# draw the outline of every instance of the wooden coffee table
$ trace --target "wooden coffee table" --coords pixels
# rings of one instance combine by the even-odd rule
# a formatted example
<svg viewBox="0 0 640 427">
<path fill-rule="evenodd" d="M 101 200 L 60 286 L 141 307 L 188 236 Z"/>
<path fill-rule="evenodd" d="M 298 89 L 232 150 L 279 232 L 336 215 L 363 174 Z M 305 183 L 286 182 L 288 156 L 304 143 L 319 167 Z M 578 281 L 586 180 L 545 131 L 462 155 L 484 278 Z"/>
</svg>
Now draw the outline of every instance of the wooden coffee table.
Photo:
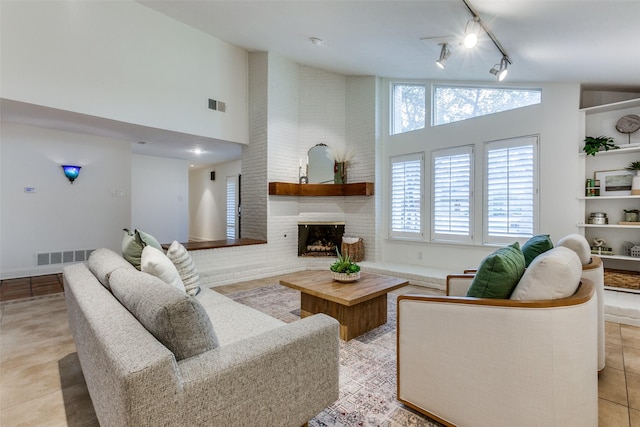
<svg viewBox="0 0 640 427">
<path fill-rule="evenodd" d="M 361 273 L 361 277 L 358 281 L 351 283 L 341 283 L 333 280 L 331 271 L 304 271 L 285 275 L 280 277 L 280 284 L 301 291 L 301 318 L 320 313 L 324 313 L 338 320 L 340 324 L 340 338 L 346 341 L 350 340 L 387 322 L 387 293 L 409 284 L 405 279 L 375 274 Z"/>
</svg>

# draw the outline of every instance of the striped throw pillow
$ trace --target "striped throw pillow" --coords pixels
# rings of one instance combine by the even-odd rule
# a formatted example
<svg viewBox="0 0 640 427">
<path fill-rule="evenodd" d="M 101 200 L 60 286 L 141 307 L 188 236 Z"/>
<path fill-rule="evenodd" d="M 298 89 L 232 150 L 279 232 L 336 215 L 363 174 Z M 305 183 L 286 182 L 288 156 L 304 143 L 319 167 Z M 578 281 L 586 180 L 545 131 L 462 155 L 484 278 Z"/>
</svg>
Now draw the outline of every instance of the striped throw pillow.
<svg viewBox="0 0 640 427">
<path fill-rule="evenodd" d="M 194 296 L 200 292 L 200 279 L 199 274 L 189 253 L 183 245 L 176 241 L 173 241 L 167 252 L 167 256 L 174 264 L 184 285 L 186 291 L 189 295 Z"/>
</svg>

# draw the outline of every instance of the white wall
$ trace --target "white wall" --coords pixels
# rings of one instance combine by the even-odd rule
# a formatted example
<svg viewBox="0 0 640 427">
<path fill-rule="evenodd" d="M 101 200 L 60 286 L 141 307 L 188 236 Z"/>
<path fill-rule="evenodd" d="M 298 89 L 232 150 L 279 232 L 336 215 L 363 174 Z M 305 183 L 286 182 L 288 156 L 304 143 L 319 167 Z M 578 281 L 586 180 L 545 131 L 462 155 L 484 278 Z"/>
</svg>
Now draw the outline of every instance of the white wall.
<svg viewBox="0 0 640 427">
<path fill-rule="evenodd" d="M 1 6 L 1 50 L 0 97 L 70 111 L 136 124 L 247 144 L 247 52 L 240 48 L 221 41 L 167 17 L 134 1 L 2 1 Z M 208 109 L 208 98 L 227 102 L 226 112 L 222 113 Z"/>
<path fill-rule="evenodd" d="M 241 168 L 240 160 L 213 165 L 208 167 L 189 170 L 189 240 L 203 241 L 210 240 L 226 240 L 226 204 L 227 200 L 226 181 L 227 176 L 239 176 Z M 211 171 L 215 171 L 215 181 L 210 181 Z"/>
<path fill-rule="evenodd" d="M 131 220 L 130 229 L 139 229 L 151 234 L 161 243 L 170 243 L 174 240 L 185 243 L 188 239 L 189 219 L 189 163 L 185 160 L 139 155 L 132 155 L 131 183 Z"/>
<path fill-rule="evenodd" d="M 581 174 L 577 149 L 579 119 L 578 108 L 580 94 L 578 84 L 562 85 L 542 85 L 542 104 L 434 127 L 428 126 L 423 130 L 392 136 L 388 135 L 389 124 L 385 114 L 382 157 L 385 184 L 381 190 L 384 194 L 383 206 L 384 240 L 381 261 L 423 265 L 455 270 L 477 266 L 480 260 L 496 248 L 482 246 L 482 166 L 483 146 L 484 142 L 534 134 L 540 135 L 539 156 L 539 199 L 540 215 L 539 232 L 547 234 L 555 241 L 567 234 L 576 233 L 579 214 L 575 178 Z M 435 149 L 472 144 L 476 146 L 475 180 L 475 222 L 474 245 L 460 245 L 388 240 L 389 158 L 395 155 L 418 152 L 425 152 L 426 187 L 425 192 L 427 214 L 425 231 L 428 237 L 430 195 L 429 184 L 431 151 Z M 381 102 L 386 104 L 387 94 Z"/>
<path fill-rule="evenodd" d="M 2 121 L 0 132 L 0 171 L 1 213 L 0 234 L 1 238 L 0 277 L 5 278 L 45 274 L 61 271 L 62 265 L 36 267 L 36 253 L 84 250 L 105 247 L 120 251 L 123 228 L 129 225 L 131 206 L 131 149 L 130 142 L 16 124 Z M 74 164 L 82 166 L 79 176 L 72 185 L 64 175 L 60 164 Z M 25 193 L 24 187 L 35 187 L 35 193 Z M 111 196 L 114 190 L 123 197 Z"/>
</svg>

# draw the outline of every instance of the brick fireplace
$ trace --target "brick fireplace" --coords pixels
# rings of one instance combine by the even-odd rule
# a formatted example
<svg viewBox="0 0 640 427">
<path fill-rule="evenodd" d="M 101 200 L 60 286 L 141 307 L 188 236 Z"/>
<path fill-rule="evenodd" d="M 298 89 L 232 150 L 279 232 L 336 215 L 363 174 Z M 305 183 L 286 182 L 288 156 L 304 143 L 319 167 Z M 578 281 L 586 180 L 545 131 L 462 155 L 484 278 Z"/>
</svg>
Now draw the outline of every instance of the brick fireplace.
<svg viewBox="0 0 640 427">
<path fill-rule="evenodd" d="M 330 223 L 298 223 L 298 256 L 313 257 L 319 257 L 336 256 L 336 247 L 341 244 L 345 229 L 345 222 L 332 222 Z"/>
</svg>

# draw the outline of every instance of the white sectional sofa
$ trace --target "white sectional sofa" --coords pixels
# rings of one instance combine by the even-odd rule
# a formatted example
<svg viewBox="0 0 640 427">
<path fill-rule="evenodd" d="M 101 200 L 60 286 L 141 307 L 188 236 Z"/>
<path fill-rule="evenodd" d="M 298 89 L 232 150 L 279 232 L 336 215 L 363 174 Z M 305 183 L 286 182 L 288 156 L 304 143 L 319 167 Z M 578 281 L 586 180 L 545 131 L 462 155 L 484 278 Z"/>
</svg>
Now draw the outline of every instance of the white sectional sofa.
<svg viewBox="0 0 640 427">
<path fill-rule="evenodd" d="M 92 253 L 87 264 L 77 264 L 64 268 L 64 285 L 70 326 L 88 389 L 101 426 L 301 426 L 338 398 L 339 342 L 337 320 L 321 314 L 287 324 L 204 287 L 195 298 L 149 274 L 138 271 L 119 255 L 107 249 L 100 249 Z"/>
</svg>

